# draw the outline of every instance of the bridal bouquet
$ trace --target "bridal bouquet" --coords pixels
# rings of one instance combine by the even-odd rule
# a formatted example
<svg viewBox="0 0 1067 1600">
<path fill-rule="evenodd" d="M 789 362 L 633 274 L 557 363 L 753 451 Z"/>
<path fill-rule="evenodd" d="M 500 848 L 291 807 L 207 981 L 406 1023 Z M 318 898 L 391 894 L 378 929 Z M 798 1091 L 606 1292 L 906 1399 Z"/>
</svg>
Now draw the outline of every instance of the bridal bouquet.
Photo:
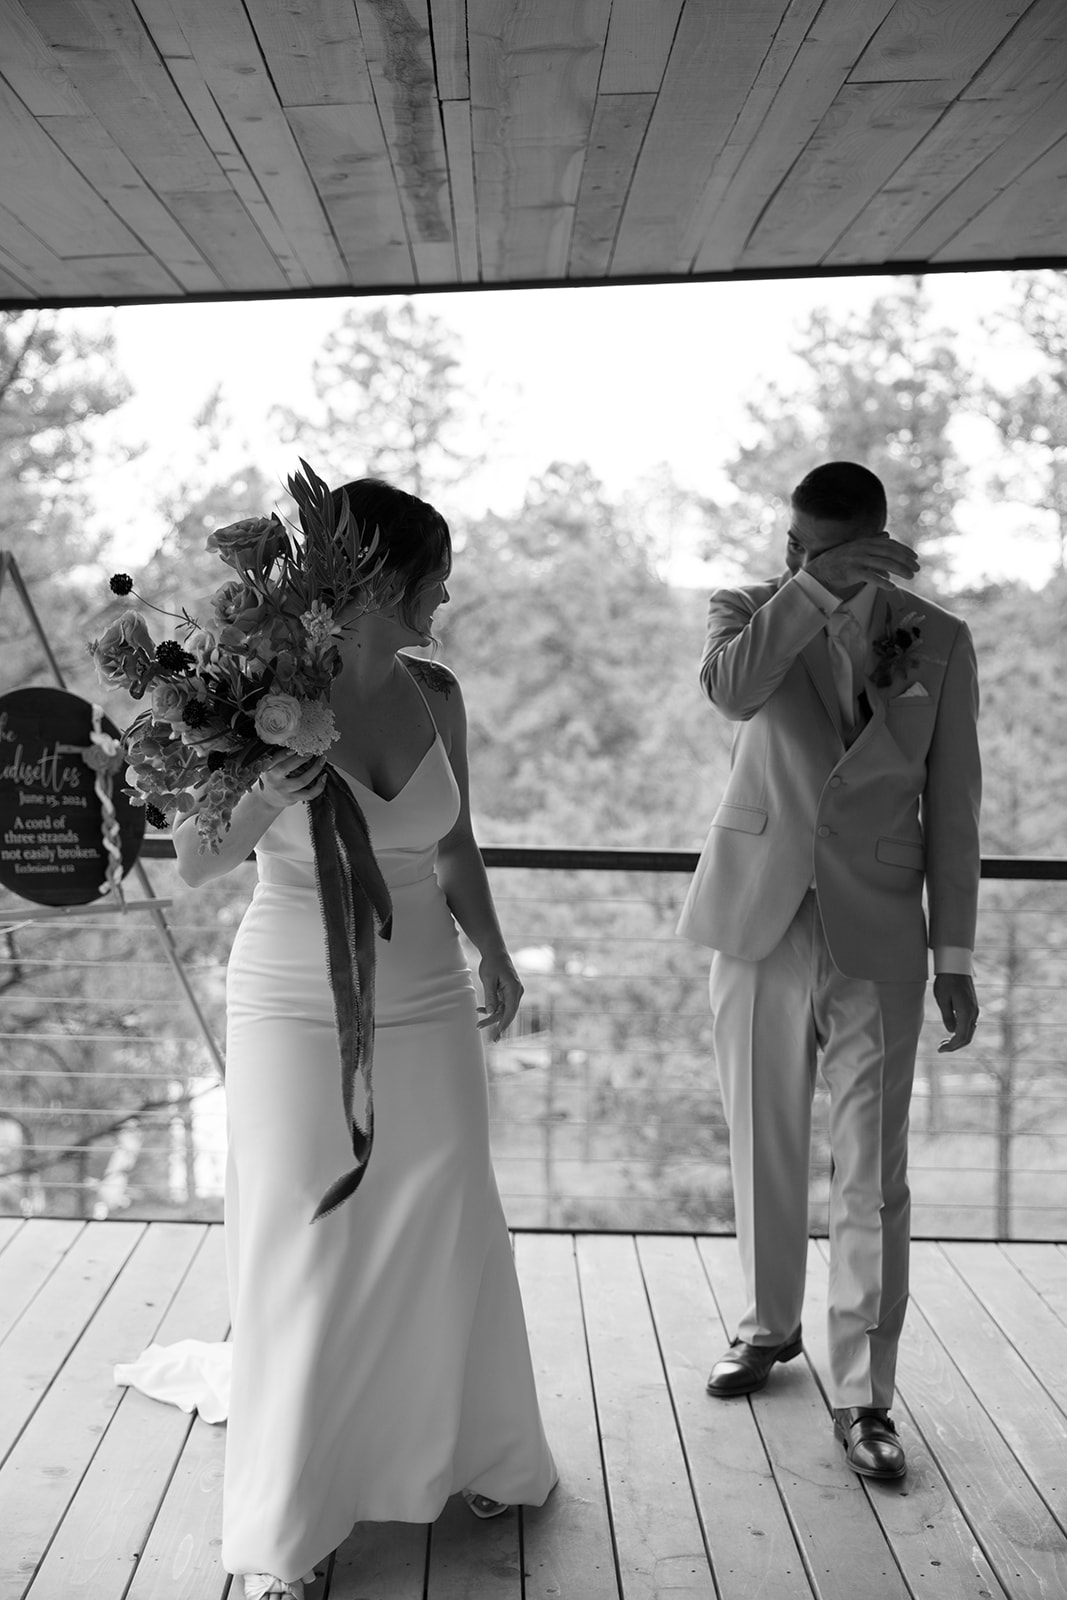
<svg viewBox="0 0 1067 1600">
<path fill-rule="evenodd" d="M 302 514 L 304 535 L 293 534 L 276 515 L 245 520 L 213 532 L 206 543 L 235 574 L 214 592 L 211 619 L 204 626 L 183 610 L 179 638 L 155 643 L 140 612 L 128 610 L 89 646 L 102 681 L 150 703 L 123 735 L 133 801 L 151 806 L 150 820 L 193 810 L 202 847 L 217 852 L 238 801 L 283 749 L 311 757 L 326 753 L 338 735 L 327 696 L 340 667 L 338 613 L 377 573 L 376 534 L 362 544 L 351 526 L 346 502 L 336 514 L 326 484 L 301 460 L 302 471 L 287 481 Z M 111 577 L 111 589 L 121 595 L 132 593 L 132 580 L 124 573 Z"/>
<path fill-rule="evenodd" d="M 234 574 L 214 592 L 211 619 L 203 625 L 185 610 L 173 616 L 181 636 L 155 643 L 140 612 L 128 609 L 89 647 L 101 681 L 149 704 L 122 735 L 131 798 L 149 807 L 149 819 L 165 825 L 168 814 L 193 812 L 201 850 L 218 851 L 238 802 L 284 749 L 310 758 L 328 752 L 337 735 L 328 692 L 341 667 L 339 614 L 370 591 L 382 568 L 377 533 L 354 527 L 344 497 L 337 507 L 326 485 L 303 460 L 287 485 L 300 511 L 301 531 L 291 530 L 275 515 L 236 522 L 209 535 L 207 543 Z M 356 1190 L 366 1168 L 373 1138 L 371 1082 L 375 918 L 382 937 L 390 937 L 391 901 L 372 849 L 365 819 L 349 785 L 327 764 L 325 787 L 308 808 L 341 1056 L 342 1094 L 357 1167 L 333 1183 L 314 1215 L 323 1217 Z M 110 579 L 113 593 L 132 594 L 132 578 L 119 573 Z"/>
</svg>

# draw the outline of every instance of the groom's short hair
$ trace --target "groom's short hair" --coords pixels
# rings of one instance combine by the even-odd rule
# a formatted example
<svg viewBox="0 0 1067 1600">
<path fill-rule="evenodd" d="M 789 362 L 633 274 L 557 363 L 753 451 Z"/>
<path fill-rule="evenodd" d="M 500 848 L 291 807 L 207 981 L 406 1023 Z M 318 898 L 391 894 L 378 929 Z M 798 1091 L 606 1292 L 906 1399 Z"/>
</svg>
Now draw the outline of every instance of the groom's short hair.
<svg viewBox="0 0 1067 1600">
<path fill-rule="evenodd" d="M 816 467 L 805 476 L 793 491 L 792 502 L 796 510 L 812 516 L 833 521 L 849 522 L 858 521 L 877 523 L 878 532 L 884 530 L 887 511 L 886 494 L 881 480 L 870 470 L 856 463 L 845 461 L 834 461 Z"/>
</svg>

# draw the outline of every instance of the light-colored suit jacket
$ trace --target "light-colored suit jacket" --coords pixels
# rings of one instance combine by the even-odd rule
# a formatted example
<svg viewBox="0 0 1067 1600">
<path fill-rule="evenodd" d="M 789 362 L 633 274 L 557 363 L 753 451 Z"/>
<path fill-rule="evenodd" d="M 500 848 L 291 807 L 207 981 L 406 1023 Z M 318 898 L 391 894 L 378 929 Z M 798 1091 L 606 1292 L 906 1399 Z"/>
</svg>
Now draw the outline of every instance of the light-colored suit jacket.
<svg viewBox="0 0 1067 1600">
<path fill-rule="evenodd" d="M 730 775 L 685 902 L 677 931 L 692 940 L 746 960 L 760 960 L 778 945 L 813 880 L 831 957 L 846 976 L 887 981 L 923 980 L 928 974 L 925 886 L 931 945 L 973 949 L 980 869 L 979 818 L 981 779 L 977 734 L 978 690 L 974 650 L 967 625 L 930 601 L 893 587 L 880 589 L 874 605 L 865 685 L 871 718 L 847 748 L 820 612 L 798 583 L 783 579 L 716 592 L 711 599 L 700 683 L 717 711 L 736 723 Z M 886 689 L 873 684 L 874 647 L 910 613 L 922 638 Z"/>
</svg>

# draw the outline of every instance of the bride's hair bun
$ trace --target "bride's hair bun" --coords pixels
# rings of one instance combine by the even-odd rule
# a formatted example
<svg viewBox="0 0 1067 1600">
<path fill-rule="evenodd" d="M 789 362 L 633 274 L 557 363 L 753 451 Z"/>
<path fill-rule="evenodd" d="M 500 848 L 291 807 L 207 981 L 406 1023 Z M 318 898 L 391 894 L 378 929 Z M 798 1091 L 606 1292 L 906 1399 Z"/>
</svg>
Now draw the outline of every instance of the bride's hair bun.
<svg viewBox="0 0 1067 1600">
<path fill-rule="evenodd" d="M 373 584 L 378 600 L 396 601 L 399 617 L 409 623 L 408 610 L 423 582 L 432 576 L 446 576 L 451 569 L 452 553 L 450 532 L 445 518 L 427 502 L 380 479 L 367 476 L 347 483 L 331 491 L 337 512 L 347 500 L 351 527 L 364 546 L 377 534 Z"/>
</svg>

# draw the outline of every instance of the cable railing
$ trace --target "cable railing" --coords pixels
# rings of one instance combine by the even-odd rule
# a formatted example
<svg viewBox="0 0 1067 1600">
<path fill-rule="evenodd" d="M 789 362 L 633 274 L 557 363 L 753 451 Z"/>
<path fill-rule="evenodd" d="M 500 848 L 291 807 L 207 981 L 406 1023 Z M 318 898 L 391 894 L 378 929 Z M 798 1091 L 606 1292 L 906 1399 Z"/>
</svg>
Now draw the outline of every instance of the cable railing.
<svg viewBox="0 0 1067 1600">
<path fill-rule="evenodd" d="M 487 867 L 512 869 L 617 871 L 692 874 L 700 855 L 696 850 L 565 846 L 507 846 L 482 846 L 481 853 Z M 1067 858 L 1007 856 L 994 855 L 981 858 L 981 876 L 984 881 L 1067 881 Z M 173 841 L 167 835 L 155 835 L 144 840 L 140 855 L 146 859 L 174 860 Z"/>
<path fill-rule="evenodd" d="M 708 953 L 675 937 L 673 930 L 696 855 L 690 850 L 485 847 L 498 907 L 527 991 L 510 1036 L 488 1050 L 493 1157 L 509 1219 L 515 1227 L 732 1232 L 727 1136 L 719 1095 L 707 999 Z M 173 961 L 137 919 L 86 913 L 21 926 L 13 897 L 0 904 L 0 1035 L 0 1214 L 216 1219 L 221 1213 L 225 1160 L 225 1103 L 202 1021 L 218 1044 L 224 1035 L 224 973 L 229 944 L 254 880 L 249 867 L 194 893 L 178 880 L 169 838 L 144 843 L 170 905 L 168 928 L 198 1002 L 195 1016 L 174 977 Z M 1067 1239 L 1067 890 L 1067 859 L 990 857 L 983 861 L 976 977 L 983 1011 L 978 1037 L 968 1052 L 938 1055 L 943 1028 L 931 998 L 918 1058 L 911 1133 L 913 1231 L 917 1236 Z M 825 1232 L 829 1176 L 825 1093 L 817 1090 L 810 1201 L 812 1231 Z"/>
</svg>

